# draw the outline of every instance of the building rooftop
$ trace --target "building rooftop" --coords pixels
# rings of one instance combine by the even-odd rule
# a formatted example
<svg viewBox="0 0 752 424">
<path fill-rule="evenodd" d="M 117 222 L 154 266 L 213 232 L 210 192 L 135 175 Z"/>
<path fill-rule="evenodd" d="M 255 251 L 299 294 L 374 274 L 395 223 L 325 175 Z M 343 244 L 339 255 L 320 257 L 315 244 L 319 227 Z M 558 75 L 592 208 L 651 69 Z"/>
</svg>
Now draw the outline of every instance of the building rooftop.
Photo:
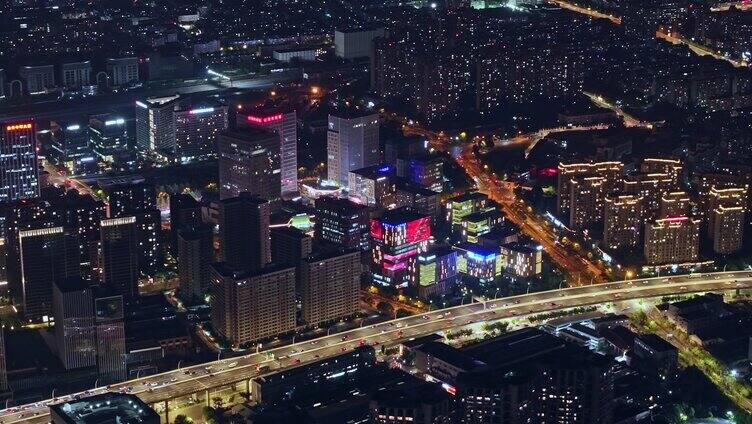
<svg viewBox="0 0 752 424">
<path fill-rule="evenodd" d="M 160 418 L 157 413 L 135 395 L 114 393 L 109 392 L 103 394 L 86 397 L 71 402 L 67 402 L 50 406 L 50 413 L 55 423 L 88 424 L 116 422 L 121 424 L 154 423 L 160 423 Z"/>
<path fill-rule="evenodd" d="M 434 357 L 442 361 L 453 365 L 466 371 L 471 371 L 486 364 L 467 354 L 460 350 L 441 342 L 435 341 L 426 343 L 416 349 L 429 356 Z"/>
<path fill-rule="evenodd" d="M 560 350 L 566 345 L 564 341 L 552 335 L 537 328 L 526 328 L 475 344 L 463 349 L 464 352 L 486 363 L 490 366 L 505 366 L 540 356 L 550 352 Z"/>
<path fill-rule="evenodd" d="M 489 197 L 483 193 L 477 192 L 468 192 L 448 199 L 448 202 L 453 202 L 455 203 L 464 202 L 476 199 L 486 199 Z"/>
<path fill-rule="evenodd" d="M 652 350 L 656 352 L 667 352 L 676 351 L 677 349 L 672 345 L 660 337 L 654 334 L 643 334 L 636 337 L 638 339 Z"/>
<path fill-rule="evenodd" d="M 379 219 L 382 224 L 398 225 L 414 221 L 423 218 L 427 218 L 428 216 L 417 212 L 409 208 L 405 207 L 385 211 Z"/>
</svg>

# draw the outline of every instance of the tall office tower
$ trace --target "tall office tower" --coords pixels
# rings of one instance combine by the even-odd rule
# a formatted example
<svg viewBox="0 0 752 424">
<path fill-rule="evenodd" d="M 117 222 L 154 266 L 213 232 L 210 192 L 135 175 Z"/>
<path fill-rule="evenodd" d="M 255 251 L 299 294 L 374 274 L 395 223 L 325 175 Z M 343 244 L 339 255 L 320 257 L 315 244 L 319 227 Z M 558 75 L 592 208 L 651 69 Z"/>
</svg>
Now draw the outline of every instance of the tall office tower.
<svg viewBox="0 0 752 424">
<path fill-rule="evenodd" d="M 63 122 L 62 120 L 50 121 L 50 126 L 51 148 L 49 152 L 52 157 L 60 164 L 64 165 L 69 171 L 76 174 L 81 173 L 85 173 L 96 169 L 97 163 L 93 156 L 93 151 L 89 144 L 89 136 L 85 126 L 78 121 Z"/>
<path fill-rule="evenodd" d="M 698 257 L 700 220 L 685 216 L 654 220 L 656 221 L 646 224 L 644 254 L 647 263 L 651 265 L 678 264 L 696 261 Z"/>
<path fill-rule="evenodd" d="M 330 114 L 328 119 L 327 150 L 328 179 L 343 187 L 348 187 L 348 171 L 378 164 L 380 155 L 379 140 L 379 122 L 378 114 L 367 114 L 344 111 L 336 114 Z"/>
<path fill-rule="evenodd" d="M 678 216 L 686 216 L 690 213 L 691 205 L 691 200 L 688 194 L 684 191 L 673 191 L 664 193 L 660 200 L 660 210 L 658 218 L 668 218 Z"/>
<path fill-rule="evenodd" d="M 294 330 L 296 325 L 295 284 L 295 267 L 273 266 L 254 271 L 242 271 L 232 267 L 225 263 L 216 263 L 211 265 L 212 291 L 211 302 L 213 327 L 222 336 L 236 346 L 275 336 Z"/>
<path fill-rule="evenodd" d="M 600 176 L 579 176 L 571 179 L 569 183 L 570 191 L 569 209 L 570 213 L 569 220 L 569 224 L 572 229 L 579 230 L 586 229 L 603 219 L 603 207 L 607 182 L 605 178 Z"/>
<path fill-rule="evenodd" d="M 124 312 L 124 303 L 123 296 L 115 295 L 99 294 L 94 301 L 94 308 L 97 342 L 97 362 L 100 381 L 105 384 L 123 381 L 127 375 L 127 359 L 125 345 Z"/>
<path fill-rule="evenodd" d="M 216 144 L 219 134 L 228 128 L 227 105 L 212 104 L 210 105 L 198 105 L 194 107 L 180 108 L 174 111 L 175 127 L 175 146 L 170 155 L 180 163 L 189 163 L 215 157 L 216 153 Z"/>
<path fill-rule="evenodd" d="M 302 319 L 310 325 L 317 325 L 337 320 L 355 314 L 359 308 L 360 268 L 361 258 L 361 251 L 353 249 L 342 249 L 330 251 L 321 251 L 300 261 L 300 295 L 302 302 Z"/>
<path fill-rule="evenodd" d="M 18 234 L 18 243 L 20 256 L 20 269 L 21 285 L 20 290 L 23 302 L 24 316 L 29 321 L 46 321 L 51 316 L 52 310 L 53 283 L 57 280 L 80 276 L 80 258 L 78 238 L 75 234 L 68 233 L 61 227 L 21 230 Z"/>
<path fill-rule="evenodd" d="M 177 236 L 179 231 L 183 229 L 192 229 L 202 224 L 202 216 L 201 205 L 193 196 L 184 193 L 170 194 L 170 250 L 173 256 L 177 256 L 178 252 Z"/>
<path fill-rule="evenodd" d="M 670 174 L 657 173 L 655 174 L 641 174 L 629 175 L 624 178 L 623 191 L 627 194 L 636 194 L 642 196 L 644 200 L 643 209 L 643 214 L 645 221 L 655 219 L 660 211 L 660 200 L 666 192 L 677 191 L 678 187 L 674 182 L 674 177 Z"/>
<path fill-rule="evenodd" d="M 410 159 L 416 157 L 420 157 L 427 153 L 428 142 L 424 137 L 416 136 L 408 136 L 406 137 L 401 136 L 388 139 L 384 142 L 384 153 L 383 162 L 391 166 L 395 167 L 397 176 L 405 176 Z"/>
<path fill-rule="evenodd" d="M 462 227 L 462 221 L 464 217 L 470 214 L 481 211 L 489 207 L 489 200 L 487 195 L 478 192 L 467 193 L 448 199 L 446 205 L 447 213 L 446 218 L 447 222 L 451 223 L 454 231 L 461 231 Z"/>
<path fill-rule="evenodd" d="M 221 260 L 233 267 L 240 269 L 258 270 L 266 266 L 271 260 L 269 218 L 270 206 L 268 201 L 246 193 L 242 193 L 238 197 L 222 200 L 219 204 L 219 232 Z"/>
<path fill-rule="evenodd" d="M 298 136 L 297 131 L 297 114 L 295 110 L 273 108 L 269 109 L 261 109 L 252 111 L 247 114 L 239 112 L 237 116 L 237 124 L 239 128 L 246 126 L 264 129 L 276 132 L 279 138 L 279 143 L 281 190 L 283 197 L 288 198 L 296 196 L 298 192 L 298 185 L 297 170 L 298 166 L 297 153 Z"/>
<path fill-rule="evenodd" d="M 53 286 L 53 315 L 55 322 L 54 331 L 58 356 L 66 370 L 88 367 L 96 365 L 97 354 L 96 329 L 94 318 L 94 302 L 93 295 L 88 283 L 81 279 L 73 278 L 72 279 L 58 280 Z"/>
<path fill-rule="evenodd" d="M 317 241 L 326 241 L 338 244 L 345 247 L 358 249 L 365 252 L 370 249 L 369 226 L 370 213 L 367 206 L 362 205 L 343 199 L 324 197 L 316 200 L 316 220 L 314 230 L 314 236 Z"/>
<path fill-rule="evenodd" d="M 105 187 L 109 200 L 109 217 L 114 218 L 135 216 L 137 223 L 137 227 L 139 262 L 139 270 L 148 273 L 159 267 L 163 262 L 163 253 L 161 245 L 161 214 L 156 205 L 156 192 L 153 184 L 146 181 L 139 181 L 134 183 L 118 184 Z"/>
<path fill-rule="evenodd" d="M 308 257 L 312 253 L 313 238 L 304 232 L 294 227 L 278 227 L 271 229 L 271 258 L 274 263 L 295 266 L 299 264 L 301 259 Z"/>
<path fill-rule="evenodd" d="M 179 95 L 150 98 L 136 101 L 135 105 L 136 135 L 136 147 L 141 152 L 170 152 L 174 151 L 176 140 L 175 121 L 174 110 L 178 102 Z"/>
<path fill-rule="evenodd" d="M 457 251 L 446 245 L 433 245 L 426 252 L 419 255 L 418 258 L 417 271 L 419 284 L 418 289 L 419 296 L 424 299 L 430 296 L 450 293 L 452 289 L 459 281 L 459 276 L 457 266 Z"/>
<path fill-rule="evenodd" d="M 218 141 L 219 169 L 220 199 L 226 199 L 236 197 L 241 193 L 246 192 L 260 196 L 272 202 L 276 202 L 281 197 L 281 188 L 279 138 L 277 134 L 263 130 L 247 128 L 239 131 L 230 131 L 220 134 Z"/>
<path fill-rule="evenodd" d="M 604 193 L 611 192 L 622 179 L 624 170 L 624 166 L 622 162 L 610 161 L 604 162 L 560 163 L 558 167 L 557 196 L 557 210 L 560 216 L 569 218 L 570 214 L 571 182 L 573 178 L 584 176 L 599 176 L 604 178 Z"/>
<path fill-rule="evenodd" d="M 642 225 L 643 225 L 642 214 L 643 198 L 638 195 L 607 195 L 605 199 L 603 241 L 605 248 L 611 250 L 636 248 L 639 244 Z"/>
<path fill-rule="evenodd" d="M 386 165 L 377 165 L 350 171 L 348 175 L 348 188 L 349 198 L 361 204 L 372 206 L 381 209 L 391 208 L 394 203 L 394 196 L 396 189 L 394 172 L 393 167 Z"/>
<path fill-rule="evenodd" d="M 213 235 L 211 226 L 202 225 L 191 228 L 184 228 L 178 231 L 177 235 L 178 253 L 178 271 L 181 294 L 187 299 L 201 299 L 209 285 L 209 266 L 214 260 Z"/>
<path fill-rule="evenodd" d="M 713 239 L 714 252 L 721 254 L 728 254 L 736 252 L 742 247 L 747 205 L 747 186 L 729 188 L 720 188 L 712 187 L 709 194 L 709 213 L 708 235 Z"/>
<path fill-rule="evenodd" d="M 640 173 L 645 174 L 665 174 L 670 176 L 674 185 L 680 186 L 683 168 L 681 160 L 676 159 L 654 158 L 645 158 L 640 165 Z"/>
<path fill-rule="evenodd" d="M 386 211 L 381 217 L 371 221 L 371 237 L 373 242 L 372 259 L 372 268 L 375 282 L 386 286 L 401 287 L 414 286 L 417 282 L 416 263 L 418 254 L 422 253 L 427 250 L 431 233 L 431 218 L 413 211 L 407 207 Z"/>
<path fill-rule="evenodd" d="M 0 124 L 0 202 L 5 202 L 38 197 L 40 188 L 39 183 L 35 131 L 35 126 L 33 122 L 6 122 Z"/>
<path fill-rule="evenodd" d="M 112 292 L 127 298 L 133 298 L 138 296 L 139 261 L 138 242 L 138 224 L 135 216 L 101 220 L 101 254 L 100 258 L 102 279 L 102 285 Z"/>
<path fill-rule="evenodd" d="M 412 182 L 436 192 L 442 192 L 444 181 L 444 165 L 443 160 L 440 156 L 432 155 L 422 155 L 411 158 L 408 162 L 405 170 L 403 176 Z"/>
<path fill-rule="evenodd" d="M 118 157 L 128 152 L 128 138 L 127 125 L 124 118 L 110 114 L 102 114 L 89 117 L 89 141 L 95 155 L 101 160 L 108 163 L 114 163 Z"/>
</svg>

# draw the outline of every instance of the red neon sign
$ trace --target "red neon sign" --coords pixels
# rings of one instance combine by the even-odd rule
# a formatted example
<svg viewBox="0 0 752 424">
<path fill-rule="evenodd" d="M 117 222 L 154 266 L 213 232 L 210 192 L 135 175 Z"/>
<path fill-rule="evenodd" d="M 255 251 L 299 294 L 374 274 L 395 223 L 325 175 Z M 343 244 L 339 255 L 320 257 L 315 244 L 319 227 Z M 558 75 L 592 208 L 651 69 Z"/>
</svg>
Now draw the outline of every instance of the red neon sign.
<svg viewBox="0 0 752 424">
<path fill-rule="evenodd" d="M 383 233 L 381 224 L 378 220 L 374 219 L 372 219 L 370 223 L 370 232 L 373 239 L 379 240 L 383 240 Z"/>
<path fill-rule="evenodd" d="M 407 223 L 406 234 L 406 243 L 411 243 L 425 241 L 429 239 L 431 235 L 431 221 L 430 217 L 423 217 Z"/>
<path fill-rule="evenodd" d="M 16 131 L 32 129 L 33 125 L 32 123 L 18 123 L 20 124 L 7 125 L 6 127 L 6 131 Z"/>
<path fill-rule="evenodd" d="M 247 121 L 259 124 L 267 124 L 277 122 L 283 120 L 283 114 L 277 114 L 269 116 L 259 116 L 247 115 L 246 118 Z"/>
</svg>

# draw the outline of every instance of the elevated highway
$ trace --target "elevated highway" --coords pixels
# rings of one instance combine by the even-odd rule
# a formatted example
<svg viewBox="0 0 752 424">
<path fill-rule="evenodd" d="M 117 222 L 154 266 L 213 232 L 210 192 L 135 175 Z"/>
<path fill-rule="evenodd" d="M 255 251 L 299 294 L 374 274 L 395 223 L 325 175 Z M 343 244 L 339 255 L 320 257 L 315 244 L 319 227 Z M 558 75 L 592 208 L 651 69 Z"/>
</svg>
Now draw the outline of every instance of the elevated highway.
<svg viewBox="0 0 752 424">
<path fill-rule="evenodd" d="M 261 373 L 286 368 L 332 356 L 363 344 L 376 345 L 393 345 L 405 340 L 474 323 L 509 318 L 526 316 L 578 307 L 622 301 L 710 291 L 730 291 L 752 288 L 752 273 L 747 271 L 682 275 L 680 276 L 630 280 L 533 293 L 525 295 L 495 299 L 428 312 L 422 315 L 410 316 L 269 350 L 174 370 L 80 393 L 0 411 L 0 422 L 4 424 L 25 422 L 36 423 L 49 422 L 47 404 L 64 402 L 75 397 L 99 393 L 109 390 L 134 393 L 149 404 L 166 403 L 174 399 L 198 393 L 206 394 L 206 399 L 210 399 L 209 392 L 233 384 L 247 384 Z"/>
</svg>

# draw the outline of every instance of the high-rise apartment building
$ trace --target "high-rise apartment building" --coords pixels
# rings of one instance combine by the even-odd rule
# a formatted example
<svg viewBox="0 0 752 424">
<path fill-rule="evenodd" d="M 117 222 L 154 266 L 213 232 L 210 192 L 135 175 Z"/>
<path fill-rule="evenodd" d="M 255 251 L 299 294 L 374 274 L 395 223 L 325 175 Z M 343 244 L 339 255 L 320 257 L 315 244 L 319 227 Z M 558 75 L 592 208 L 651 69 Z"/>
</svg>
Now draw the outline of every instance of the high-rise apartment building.
<svg viewBox="0 0 752 424">
<path fill-rule="evenodd" d="M 646 221 L 656 218 L 660 211 L 661 199 L 665 193 L 676 191 L 679 188 L 675 182 L 675 176 L 671 174 L 661 173 L 653 173 L 649 174 L 636 174 L 625 177 L 623 187 L 624 194 L 634 194 L 643 197 L 643 216 Z"/>
<path fill-rule="evenodd" d="M 228 109 L 226 105 L 216 104 L 203 104 L 177 108 L 174 112 L 175 128 L 175 145 L 171 155 L 177 163 L 189 163 L 204 160 L 215 156 L 217 152 L 216 144 L 219 134 L 228 129 Z"/>
<path fill-rule="evenodd" d="M 232 267 L 225 263 L 216 263 L 211 265 L 212 292 L 211 301 L 213 326 L 218 333 L 236 346 L 272 337 L 294 330 L 296 325 L 295 284 L 295 268 L 287 266 L 274 266 L 254 271 L 242 271 Z"/>
<path fill-rule="evenodd" d="M 150 98 L 136 101 L 135 105 L 136 133 L 136 146 L 140 152 L 148 152 L 169 153 L 174 150 L 176 140 L 174 111 L 179 99 L 178 95 L 172 96 Z"/>
<path fill-rule="evenodd" d="M 353 249 L 343 249 L 330 251 L 321 251 L 300 261 L 300 295 L 302 302 L 302 319 L 310 325 L 316 325 L 341 319 L 354 314 L 358 311 L 360 277 L 361 251 Z"/>
<path fill-rule="evenodd" d="M 400 208 L 384 212 L 382 216 L 371 221 L 371 237 L 373 242 L 372 257 L 372 269 L 375 282 L 387 286 L 406 287 L 417 283 L 416 263 L 418 255 L 426 251 L 432 234 L 430 217 L 415 212 L 408 208 Z"/>
<path fill-rule="evenodd" d="M 52 313 L 53 283 L 58 280 L 80 276 L 80 255 L 78 239 L 77 235 L 68 233 L 61 227 L 50 227 L 22 230 L 18 232 L 18 242 L 20 265 L 20 292 L 22 297 L 24 316 L 27 320 L 38 322 L 48 320 Z"/>
<path fill-rule="evenodd" d="M 37 158 L 35 124 L 31 121 L 11 122 L 0 123 L 0 202 L 5 202 L 38 197 L 40 188 Z"/>
<path fill-rule="evenodd" d="M 214 260 L 213 234 L 211 226 L 206 225 L 201 225 L 191 228 L 184 228 L 178 231 L 177 237 L 178 253 L 178 274 L 180 282 L 180 290 L 182 295 L 191 300 L 201 299 L 206 292 L 209 285 L 209 266 Z"/>
<path fill-rule="evenodd" d="M 71 90 L 79 90 L 84 86 L 90 85 L 92 81 L 92 67 L 90 61 L 79 62 L 63 63 L 61 71 L 61 82 L 64 88 Z"/>
<path fill-rule="evenodd" d="M 739 251 L 742 246 L 745 227 L 746 210 L 748 206 L 748 186 L 721 188 L 711 187 L 709 195 L 709 211 L 708 236 L 713 239 L 714 252 L 721 254 L 729 254 Z"/>
<path fill-rule="evenodd" d="M 54 331 L 58 356 L 66 370 L 95 366 L 97 362 L 96 330 L 94 312 L 94 298 L 88 283 L 80 279 L 73 278 L 55 281 L 53 295 L 53 314 L 55 322 Z"/>
<path fill-rule="evenodd" d="M 635 248 L 639 246 L 641 230 L 643 223 L 642 211 L 643 203 L 643 198 L 638 195 L 624 195 L 612 194 L 605 197 L 604 217 L 603 242 L 605 248 L 610 250 L 627 249 Z"/>
<path fill-rule="evenodd" d="M 102 286 L 114 293 L 128 298 L 138 297 L 139 261 L 138 236 L 138 224 L 135 216 L 101 220 L 100 232 L 101 252 L 100 256 L 102 280 Z"/>
<path fill-rule="evenodd" d="M 645 174 L 663 174 L 667 175 L 672 179 L 672 183 L 676 186 L 680 186 L 683 169 L 681 160 L 676 159 L 658 158 L 645 158 L 640 165 L 640 173 Z"/>
<path fill-rule="evenodd" d="M 241 193 L 246 192 L 257 195 L 272 202 L 276 202 L 281 196 L 281 189 L 279 137 L 276 133 L 264 130 L 248 128 L 242 130 L 225 132 L 220 135 L 218 141 L 219 169 L 220 199 L 226 199 L 236 197 Z"/>
<path fill-rule="evenodd" d="M 269 215 L 270 211 L 269 202 L 265 200 L 243 192 L 240 196 L 219 201 L 219 232 L 221 260 L 233 267 L 240 269 L 259 270 L 271 262 Z"/>
<path fill-rule="evenodd" d="M 651 223 L 646 224 L 645 234 L 644 255 L 648 264 L 652 265 L 675 264 L 689 263 L 697 260 L 699 252 L 699 240 L 700 220 L 685 216 L 655 220 Z"/>
<path fill-rule="evenodd" d="M 557 198 L 557 209 L 560 216 L 565 217 L 570 217 L 570 209 L 572 192 L 571 187 L 573 179 L 577 177 L 592 176 L 602 177 L 604 181 L 600 184 L 603 188 L 602 191 L 604 194 L 612 191 L 622 179 L 624 168 L 623 163 L 612 161 L 600 162 L 562 163 L 558 164 Z"/>
<path fill-rule="evenodd" d="M 288 198 L 298 194 L 298 185 L 297 170 L 298 166 L 297 153 L 298 146 L 297 123 L 297 114 L 295 110 L 275 108 L 251 111 L 247 114 L 238 112 L 237 119 L 237 126 L 241 128 L 246 126 L 258 128 L 276 132 L 279 138 L 279 158 L 282 196 Z"/>
<path fill-rule="evenodd" d="M 345 111 L 334 114 L 330 114 L 328 119 L 327 152 L 328 179 L 343 187 L 347 187 L 350 170 L 358 169 L 378 164 L 380 155 L 379 140 L 379 119 L 378 114 L 367 114 Z"/>
<path fill-rule="evenodd" d="M 163 252 L 161 246 L 161 214 L 156 205 L 157 198 L 154 184 L 144 180 L 141 176 L 136 179 L 122 184 L 120 180 L 117 184 L 105 184 L 104 190 L 108 193 L 109 218 L 129 217 L 134 216 L 137 222 L 137 240 L 139 260 L 139 270 L 148 273 L 159 267 L 163 262 Z"/>
<path fill-rule="evenodd" d="M 314 230 L 315 240 L 335 243 L 345 247 L 358 249 L 365 252 L 370 248 L 369 227 L 370 214 L 367 206 L 361 205 L 345 199 L 322 197 L 316 201 L 316 218 Z"/>
<path fill-rule="evenodd" d="M 586 229 L 603 219 L 603 207 L 607 185 L 607 181 L 605 177 L 594 175 L 589 176 L 578 176 L 571 179 L 569 183 L 570 192 L 569 197 L 570 201 L 569 210 L 570 214 L 569 219 L 569 225 L 572 229 L 579 230 Z"/>
<path fill-rule="evenodd" d="M 660 200 L 660 209 L 658 218 L 668 218 L 678 216 L 685 216 L 690 213 L 691 205 L 691 197 L 684 191 L 672 191 L 664 193 Z"/>
</svg>

